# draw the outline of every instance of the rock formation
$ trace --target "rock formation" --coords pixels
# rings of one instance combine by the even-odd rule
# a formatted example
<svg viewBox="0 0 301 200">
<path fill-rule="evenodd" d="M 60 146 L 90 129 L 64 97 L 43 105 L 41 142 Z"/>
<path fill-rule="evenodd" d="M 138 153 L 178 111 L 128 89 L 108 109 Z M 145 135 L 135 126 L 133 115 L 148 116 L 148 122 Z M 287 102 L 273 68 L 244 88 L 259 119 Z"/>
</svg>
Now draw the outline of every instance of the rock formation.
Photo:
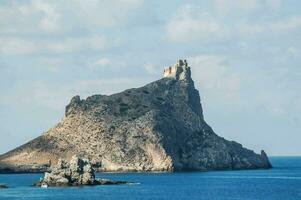
<svg viewBox="0 0 301 200">
<path fill-rule="evenodd" d="M 86 159 L 81 159 L 76 156 L 73 156 L 70 161 L 70 163 L 62 159 L 59 159 L 57 165 L 52 167 L 50 173 L 46 172 L 43 178 L 38 182 L 33 185 L 38 186 L 56 187 L 65 186 L 73 186 L 94 185 L 117 184 L 125 184 L 128 182 L 120 181 L 113 181 L 105 179 L 95 179 L 95 171 L 92 167 L 90 162 Z"/>
<path fill-rule="evenodd" d="M 94 95 L 82 100 L 78 95 L 72 98 L 70 104 L 66 106 L 64 118 L 55 126 L 39 137 L 5 154 L 0 157 L 0 169 L 4 172 L 29 172 L 44 171 L 61 157 L 68 160 L 75 154 L 87 158 L 92 161 L 94 167 L 100 171 L 160 171 L 203 170 L 224 170 L 270 168 L 271 165 L 265 153 L 257 154 L 252 151 L 242 147 L 239 143 L 227 140 L 215 134 L 211 127 L 205 122 L 201 105 L 199 93 L 195 88 L 191 75 L 191 70 L 187 63 L 180 60 L 177 64 L 165 70 L 163 78 L 140 88 L 128 89 L 123 92 L 111 95 Z"/>
<path fill-rule="evenodd" d="M 8 186 L 4 184 L 0 184 L 0 189 L 7 189 L 8 187 Z"/>
</svg>

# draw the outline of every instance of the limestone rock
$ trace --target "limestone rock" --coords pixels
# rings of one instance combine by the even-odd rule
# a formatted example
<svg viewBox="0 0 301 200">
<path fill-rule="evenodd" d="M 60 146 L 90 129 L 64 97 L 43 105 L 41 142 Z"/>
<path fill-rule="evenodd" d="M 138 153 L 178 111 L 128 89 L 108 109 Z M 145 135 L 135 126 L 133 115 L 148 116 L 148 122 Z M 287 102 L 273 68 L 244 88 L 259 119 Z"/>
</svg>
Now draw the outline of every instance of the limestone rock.
<svg viewBox="0 0 301 200">
<path fill-rule="evenodd" d="M 199 93 L 195 88 L 191 75 L 191 69 L 187 62 L 179 60 L 177 64 L 164 70 L 164 78 L 146 85 L 140 88 L 129 89 L 119 93 L 108 96 L 104 95 L 94 95 L 82 100 L 79 96 L 73 97 L 70 104 L 66 106 L 65 116 L 58 124 L 39 137 L 18 148 L 0 156 L 0 170 L 15 171 L 26 171 L 33 170 L 34 165 L 36 171 L 44 171 L 48 169 L 50 163 L 55 163 L 60 157 L 69 161 L 74 154 L 87 158 L 92 161 L 91 165 L 99 171 L 170 171 L 193 170 L 217 170 L 271 168 L 271 165 L 265 153 L 257 154 L 236 142 L 227 140 L 217 135 L 204 119 Z M 79 160 L 73 159 L 70 166 L 75 175 L 80 169 L 91 170 Z M 81 181 L 87 182 L 91 177 L 81 176 Z M 60 168 L 65 169 L 66 163 L 61 161 Z"/>
<path fill-rule="evenodd" d="M 56 187 L 65 186 L 72 186 L 93 185 L 116 184 L 125 184 L 128 182 L 120 181 L 115 181 L 103 179 L 95 179 L 95 171 L 92 167 L 90 163 L 87 159 L 82 159 L 74 155 L 69 163 L 63 159 L 59 159 L 57 165 L 52 167 L 50 173 L 46 172 L 43 178 L 38 182 L 33 185 L 38 186 Z"/>
</svg>

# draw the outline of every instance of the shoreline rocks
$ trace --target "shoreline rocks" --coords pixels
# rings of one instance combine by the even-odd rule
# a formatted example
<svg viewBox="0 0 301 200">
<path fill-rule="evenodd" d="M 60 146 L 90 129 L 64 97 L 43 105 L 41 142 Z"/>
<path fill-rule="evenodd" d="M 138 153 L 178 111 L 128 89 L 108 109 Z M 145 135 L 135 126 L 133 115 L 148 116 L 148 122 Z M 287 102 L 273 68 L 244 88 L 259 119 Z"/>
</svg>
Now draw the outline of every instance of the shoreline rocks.
<svg viewBox="0 0 301 200">
<path fill-rule="evenodd" d="M 8 186 L 4 184 L 0 184 L 0 189 L 7 189 L 8 187 Z"/>
<path fill-rule="evenodd" d="M 59 187 L 78 186 L 82 186 L 105 185 L 117 185 L 126 184 L 129 182 L 123 181 L 116 181 L 105 179 L 99 179 L 95 178 L 95 171 L 88 159 L 82 159 L 76 156 L 73 156 L 69 163 L 63 159 L 59 159 L 57 164 L 51 168 L 51 172 L 46 172 L 43 178 L 39 181 L 33 184 L 34 186 L 45 187 Z"/>
</svg>

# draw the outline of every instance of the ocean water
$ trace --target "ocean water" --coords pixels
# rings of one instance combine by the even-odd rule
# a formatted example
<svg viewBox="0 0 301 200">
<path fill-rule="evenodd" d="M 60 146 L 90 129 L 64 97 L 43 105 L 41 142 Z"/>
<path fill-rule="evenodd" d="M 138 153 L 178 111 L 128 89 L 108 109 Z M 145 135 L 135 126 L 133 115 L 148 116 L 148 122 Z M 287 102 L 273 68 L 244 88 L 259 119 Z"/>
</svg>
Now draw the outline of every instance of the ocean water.
<svg viewBox="0 0 301 200">
<path fill-rule="evenodd" d="M 6 199 L 10 200 L 15 199 L 53 200 L 100 199 L 110 199 L 117 200 L 126 199 L 131 200 L 135 199 L 162 200 L 181 200 L 185 199 L 194 200 L 235 200 L 239 199 L 248 200 L 301 200 L 301 157 L 272 157 L 271 160 L 274 168 L 270 170 L 254 170 L 232 171 L 204 172 L 170 173 L 123 173 L 118 174 L 106 173 L 101 173 L 97 174 L 98 177 L 109 178 L 115 180 L 124 180 L 138 183 L 131 185 L 122 185 L 83 187 L 69 188 L 37 188 L 29 186 L 34 182 L 40 178 L 43 174 L 4 174 L 0 175 L 0 183 L 6 183 L 10 188 L 0 190 L 0 199 Z"/>
</svg>

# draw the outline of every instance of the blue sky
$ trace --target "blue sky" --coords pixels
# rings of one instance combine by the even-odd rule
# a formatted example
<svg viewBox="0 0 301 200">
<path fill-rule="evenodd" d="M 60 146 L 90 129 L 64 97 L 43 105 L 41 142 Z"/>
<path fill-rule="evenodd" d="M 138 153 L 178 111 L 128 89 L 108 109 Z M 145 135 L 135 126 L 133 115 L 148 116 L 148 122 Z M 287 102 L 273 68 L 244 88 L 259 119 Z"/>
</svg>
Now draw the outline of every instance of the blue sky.
<svg viewBox="0 0 301 200">
<path fill-rule="evenodd" d="M 91 0 L 87 1 L 73 0 L 68 1 L 36 0 L 0 0 L 0 9 L 0 154 L 40 135 L 58 122 L 64 116 L 64 108 L 72 96 L 79 95 L 83 98 L 93 94 L 111 94 L 128 88 L 142 86 L 147 83 L 161 78 L 164 66 L 174 64 L 178 58 L 186 58 L 191 66 L 196 86 L 200 93 L 206 120 L 220 136 L 240 142 L 245 146 L 258 152 L 263 148 L 271 155 L 301 155 L 301 95 L 300 91 L 301 85 L 301 2 L 297 0 L 211 0 L 160 1 L 126 0 Z"/>
</svg>

